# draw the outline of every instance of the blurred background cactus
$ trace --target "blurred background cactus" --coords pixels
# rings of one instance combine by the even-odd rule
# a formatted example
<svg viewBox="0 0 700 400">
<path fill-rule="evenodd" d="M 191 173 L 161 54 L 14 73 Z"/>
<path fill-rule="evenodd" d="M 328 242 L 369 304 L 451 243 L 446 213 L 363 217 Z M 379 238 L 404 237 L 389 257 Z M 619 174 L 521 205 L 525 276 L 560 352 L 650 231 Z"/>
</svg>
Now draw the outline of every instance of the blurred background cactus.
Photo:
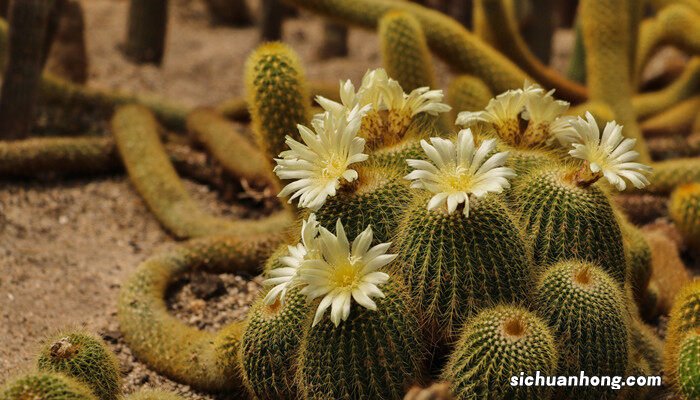
<svg viewBox="0 0 700 400">
<path fill-rule="evenodd" d="M 0 99 L 0 179 L 10 195 L 19 188 L 86 184 L 75 179 L 124 179 L 127 204 L 144 205 L 162 230 L 177 242 L 130 258 L 110 284 L 115 293 L 92 295 L 110 305 L 115 340 L 107 342 L 83 329 L 66 329 L 43 340 L 35 362 L 18 374 L 3 374 L 0 399 L 177 399 L 192 388 L 188 397 L 447 399 L 700 399 L 700 280 L 700 118 L 700 4 L 695 0 L 662 1 L 548 0 L 150 0 L 122 2 L 119 14 L 94 16 L 95 3 L 76 0 L 13 0 L 0 3 L 0 64 L 4 69 Z M 545 376 L 662 376 L 663 385 L 633 388 L 516 386 L 510 383 L 536 371 Z M 248 299 L 237 298 L 238 319 L 225 319 L 232 305 L 214 307 L 217 284 L 198 300 L 179 305 L 177 296 L 203 276 L 236 276 L 251 291 Z M 107 18 L 119 20 L 114 42 L 121 64 L 105 66 L 90 41 Z M 4 203 L 0 192 L 0 241 L 12 243 L 28 235 L 6 210 L 22 202 Z M 159 378 L 153 385 L 125 377 L 138 361 Z M 201 30 L 227 58 L 202 57 Z M 217 314 L 215 325 L 181 317 L 181 311 Z M 35 274 L 16 276 L 13 268 L 0 285 L 11 289 Z M 100 252 L 87 238 L 77 239 L 76 251 Z M 119 74 L 122 83 L 99 84 L 96 75 Z M 150 229 L 128 241 L 137 255 Z M 189 89 L 170 91 L 169 84 L 192 79 Z M 186 91 L 224 93 L 203 99 Z M 82 289 L 97 285 L 88 278 L 79 281 Z M 193 90 L 207 74 L 211 85 Z M 217 207 L 201 201 L 210 191 Z M 47 246 L 52 236 L 34 238 Z"/>
</svg>

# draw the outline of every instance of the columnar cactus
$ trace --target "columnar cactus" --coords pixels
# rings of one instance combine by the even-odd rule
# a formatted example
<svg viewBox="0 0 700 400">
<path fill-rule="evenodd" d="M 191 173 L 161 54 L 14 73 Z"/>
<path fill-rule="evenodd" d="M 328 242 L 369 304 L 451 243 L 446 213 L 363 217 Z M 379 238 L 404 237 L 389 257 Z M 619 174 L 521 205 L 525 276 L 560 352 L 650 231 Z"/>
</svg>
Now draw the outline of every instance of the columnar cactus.
<svg viewBox="0 0 700 400">
<path fill-rule="evenodd" d="M 691 183 L 683 185 L 677 187 L 672 194 L 669 204 L 669 214 L 680 231 L 688 247 L 692 249 L 697 249 L 700 244 L 700 183 Z"/>
</svg>

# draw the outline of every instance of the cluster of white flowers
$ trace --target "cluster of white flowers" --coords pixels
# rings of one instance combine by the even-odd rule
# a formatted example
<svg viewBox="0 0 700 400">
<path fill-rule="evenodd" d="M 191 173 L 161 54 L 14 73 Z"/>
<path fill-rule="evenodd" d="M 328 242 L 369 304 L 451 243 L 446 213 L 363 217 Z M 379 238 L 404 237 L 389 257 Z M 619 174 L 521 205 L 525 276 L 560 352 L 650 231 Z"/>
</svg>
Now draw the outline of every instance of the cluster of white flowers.
<svg viewBox="0 0 700 400">
<path fill-rule="evenodd" d="M 440 138 L 430 138 L 432 145 L 424 140 L 420 141 L 422 148 L 431 161 L 408 159 L 407 164 L 415 169 L 404 178 L 413 180 L 412 187 L 428 190 L 434 194 L 428 204 L 428 209 L 432 210 L 446 203 L 448 213 L 453 213 L 459 204 L 464 204 L 463 214 L 469 216 L 470 195 L 476 198 L 482 197 L 490 192 L 499 193 L 510 186 L 508 179 L 515 176 L 515 172 L 511 169 L 503 166 L 508 157 L 508 152 L 502 152 L 491 155 L 496 146 L 496 141 L 492 139 L 486 140 L 477 148 L 470 128 L 459 131 L 456 142 Z"/>
<path fill-rule="evenodd" d="M 367 160 L 368 155 L 364 153 L 366 140 L 358 135 L 363 117 L 372 110 L 401 110 L 412 117 L 420 113 L 436 114 L 442 112 L 449 111 L 450 107 L 442 103 L 442 90 L 417 89 L 408 94 L 404 93 L 397 81 L 389 78 L 383 68 L 366 72 L 360 88 L 357 92 L 351 81 L 341 82 L 340 89 L 341 104 L 319 96 L 316 100 L 326 111 L 316 115 L 311 122 L 312 130 L 302 125 L 297 125 L 303 144 L 288 136 L 286 142 L 290 149 L 281 153 L 274 171 L 281 179 L 293 180 L 279 193 L 280 197 L 290 196 L 289 203 L 298 198 L 300 207 L 318 210 L 326 201 L 329 196 L 334 196 L 342 182 L 351 182 L 358 178 L 358 172 L 350 166 Z"/>
<path fill-rule="evenodd" d="M 626 138 L 622 135 L 622 126 L 613 121 L 607 123 L 601 135 L 599 128 L 593 116 L 587 112 L 585 120 L 580 117 L 571 123 L 576 132 L 576 136 L 572 138 L 571 145 L 573 149 L 568 152 L 571 156 L 584 160 L 592 173 L 604 176 L 608 182 L 621 191 L 626 188 L 625 179 L 629 180 L 636 188 L 642 188 L 650 183 L 644 174 L 652 172 L 650 167 L 634 161 L 638 158 L 639 153 L 632 150 L 637 140 Z"/>
<path fill-rule="evenodd" d="M 306 295 L 309 300 L 321 298 L 313 322 L 314 327 L 321 320 L 327 309 L 331 307 L 330 320 L 337 326 L 350 315 L 352 299 L 361 306 L 374 311 L 377 306 L 373 298 L 383 298 L 384 294 L 379 287 L 389 281 L 389 275 L 379 270 L 397 258 L 395 254 L 386 254 L 391 243 L 384 243 L 370 247 L 374 236 L 370 225 L 350 243 L 340 220 L 336 223 L 336 235 L 318 225 L 313 214 L 304 223 L 302 229 L 302 243 L 288 247 L 289 254 L 279 260 L 285 266 L 270 270 L 270 278 L 264 281 L 264 286 L 272 286 L 265 298 L 266 304 L 271 304 L 278 300 L 283 303 L 289 288 L 299 287 L 301 294 Z"/>
</svg>

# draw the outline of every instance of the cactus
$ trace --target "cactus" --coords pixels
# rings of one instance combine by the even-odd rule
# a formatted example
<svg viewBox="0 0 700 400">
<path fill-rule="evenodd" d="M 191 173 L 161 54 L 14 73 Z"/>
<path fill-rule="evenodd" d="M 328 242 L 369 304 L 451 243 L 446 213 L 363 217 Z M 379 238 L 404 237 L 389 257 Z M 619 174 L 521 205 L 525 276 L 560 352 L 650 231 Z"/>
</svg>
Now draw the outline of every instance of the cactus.
<svg viewBox="0 0 700 400">
<path fill-rule="evenodd" d="M 53 373 L 36 373 L 34 374 L 26 375 L 9 382 L 4 388 L 0 389 L 0 400 L 21 400 L 30 399 L 53 400 L 98 400 L 89 389 L 77 381 L 61 374 Z"/>
<path fill-rule="evenodd" d="M 46 64 L 46 71 L 62 77 L 72 82 L 83 84 L 88 80 L 88 65 L 87 52 L 85 38 L 85 25 L 83 9 L 80 1 L 66 1 L 60 12 L 60 18 L 54 42 L 52 45 Z"/>
<path fill-rule="evenodd" d="M 310 120 L 311 114 L 307 100 L 310 96 L 308 86 L 299 60 L 295 53 L 284 44 L 275 42 L 265 44 L 257 48 L 248 58 L 245 69 L 245 84 L 253 128 L 259 146 L 263 151 L 269 162 L 287 148 L 284 140 L 287 135 L 299 140 L 300 136 L 296 128 L 297 124 L 306 124 Z"/>
<path fill-rule="evenodd" d="M 170 284 L 183 274 L 194 270 L 203 269 L 214 272 L 241 272 L 256 273 L 256 267 L 265 260 L 280 243 L 281 237 L 250 237 L 243 239 L 228 237 L 210 237 L 191 241 L 168 252 L 146 260 L 122 287 L 118 303 L 118 317 L 121 330 L 134 355 L 149 365 L 153 370 L 178 381 L 200 389 L 212 391 L 242 389 L 240 381 L 231 378 L 239 374 L 237 359 L 240 338 L 243 332 L 242 323 L 235 322 L 216 333 L 200 331 L 185 324 L 169 314 L 165 301 L 165 294 Z"/>
<path fill-rule="evenodd" d="M 700 90 L 700 57 L 693 57 L 686 66 L 683 72 L 677 79 L 667 86 L 657 91 L 637 95 L 632 98 L 632 105 L 638 118 L 642 119 L 650 117 L 678 105 L 678 103 L 696 96 Z M 692 116 L 696 114 L 691 111 Z"/>
<path fill-rule="evenodd" d="M 215 112 L 205 109 L 200 109 L 192 112 L 187 118 L 188 129 L 193 135 L 221 165 L 224 170 L 232 176 L 246 181 L 256 187 L 270 186 L 274 193 L 278 193 L 277 181 L 273 176 L 269 168 L 269 163 L 262 154 L 237 128 Z"/>
<path fill-rule="evenodd" d="M 650 178 L 652 184 L 645 188 L 645 192 L 657 194 L 669 194 L 678 186 L 689 183 L 700 182 L 700 159 L 696 158 L 679 158 L 652 163 L 653 172 Z"/>
<path fill-rule="evenodd" d="M 35 114 L 35 104 L 38 97 L 46 47 L 47 27 L 53 2 L 45 0 L 31 0 L 27 1 L 12 2 L 10 9 L 9 47 L 7 51 L 7 65 L 3 77 L 3 83 L 0 95 L 0 131 L 2 139 L 17 139 L 27 137 L 34 122 Z"/>
<path fill-rule="evenodd" d="M 557 374 L 568 376 L 577 375 L 583 370 L 589 375 L 624 375 L 628 369 L 630 331 L 622 292 L 618 283 L 601 268 L 590 263 L 574 260 L 559 263 L 552 266 L 544 273 L 539 282 L 535 294 L 535 303 L 538 311 L 555 331 L 555 336 L 559 338 L 560 361 Z M 595 400 L 616 398 L 618 393 L 607 387 L 589 387 L 565 388 L 567 398 L 588 399 Z M 561 393 L 556 398 L 564 397 Z"/>
<path fill-rule="evenodd" d="M 644 66 L 656 50 L 663 45 L 672 45 L 691 54 L 700 54 L 700 31 L 697 26 L 700 18 L 700 10 L 694 9 L 691 4 L 676 3 L 664 8 L 652 19 L 643 22 L 640 27 L 638 50 L 635 61 L 637 76 L 641 75 Z"/>
<path fill-rule="evenodd" d="M 403 89 L 408 92 L 421 87 L 436 87 L 434 72 L 430 52 L 420 23 L 410 13 L 402 12 L 389 12 L 379 20 L 378 32 L 381 47 L 382 63 L 390 76 L 398 81 Z"/>
<path fill-rule="evenodd" d="M 631 347 L 646 363 L 651 374 L 660 374 L 663 369 L 663 357 L 664 343 L 658 336 L 651 327 L 647 325 L 636 316 L 632 318 L 631 329 Z"/>
<path fill-rule="evenodd" d="M 605 0 L 582 0 L 579 9 L 579 15 L 586 53 L 586 60 L 587 84 L 591 100 L 602 101 L 609 105 L 615 113 L 616 118 L 625 128 L 625 136 L 637 139 L 635 148 L 640 154 L 640 162 L 649 162 L 650 158 L 638 125 L 634 109 L 631 100 L 632 96 L 631 75 L 631 63 L 628 50 L 631 44 L 630 29 L 631 18 L 629 10 L 631 0 L 623 0 L 612 2 Z"/>
<path fill-rule="evenodd" d="M 669 214 L 682 235 L 685 242 L 689 249 L 697 249 L 700 244 L 700 183 L 691 183 L 679 186 L 675 189 L 671 196 L 669 204 Z"/>
<path fill-rule="evenodd" d="M 482 0 L 481 2 L 488 25 L 492 27 L 491 34 L 495 47 L 501 51 L 537 81 L 547 87 L 556 88 L 559 93 L 575 93 L 580 96 L 579 100 L 585 98 L 586 88 L 575 82 L 567 80 L 554 70 L 545 64 L 532 53 L 528 45 L 519 32 L 518 23 L 514 14 L 508 7 L 509 0 Z M 547 14 L 551 7 L 539 8 L 535 11 L 539 14 Z"/>
<path fill-rule="evenodd" d="M 696 95 L 685 100 L 679 102 L 673 106 L 643 121 L 640 126 L 646 137 L 652 139 L 648 140 L 650 149 L 652 149 L 652 141 L 655 137 L 660 139 L 675 135 L 686 136 L 684 135 L 694 130 L 693 125 L 697 117 L 696 110 L 700 109 L 700 95 Z"/>
<path fill-rule="evenodd" d="M 453 118 L 456 119 L 459 112 L 466 111 L 475 111 L 483 109 L 488 103 L 493 96 L 491 91 L 482 80 L 474 76 L 468 75 L 459 75 L 451 81 L 447 90 L 447 102 L 453 107 L 452 112 Z"/>
<path fill-rule="evenodd" d="M 341 189 L 336 196 L 330 198 L 322 208 L 315 213 L 321 225 L 329 229 L 333 227 L 338 219 L 344 221 L 347 234 L 349 238 L 354 238 L 368 226 L 372 226 L 375 244 L 393 240 L 402 214 L 411 201 L 409 185 L 397 171 L 386 168 L 375 168 L 370 166 L 358 169 L 359 178 L 347 187 Z"/>
<path fill-rule="evenodd" d="M 298 293 L 297 289 L 287 294 L 284 304 L 277 300 L 272 305 L 266 304 L 263 297 L 256 302 L 249 312 L 245 329 L 241 340 L 239 360 L 241 367 L 243 382 L 251 395 L 258 399 L 297 398 L 297 393 L 294 381 L 294 359 L 300 345 L 307 316 L 309 312 L 305 296 Z M 274 255 L 269 260 L 277 259 Z"/>
<path fill-rule="evenodd" d="M 137 392 L 127 396 L 125 399 L 128 400 L 183 400 L 185 399 L 177 394 L 165 391 L 159 390 L 146 389 L 142 389 Z"/>
<path fill-rule="evenodd" d="M 667 378 L 667 382 L 675 387 L 679 387 L 681 383 L 679 379 L 680 366 L 679 361 L 680 356 L 683 349 L 681 345 L 686 335 L 692 332 L 697 332 L 700 327 L 700 279 L 696 279 L 683 287 L 675 298 L 669 317 L 667 332 L 666 343 L 664 351 L 664 371 Z"/>
<path fill-rule="evenodd" d="M 554 336 L 545 322 L 531 312 L 519 307 L 502 305 L 492 308 L 487 308 L 465 323 L 465 327 L 460 336 L 442 374 L 442 378 L 450 382 L 455 399 L 463 400 L 472 399 L 550 399 L 552 388 L 545 386 L 511 386 L 514 377 L 525 375 L 533 375 L 538 372 L 545 376 L 555 374 L 557 363 L 557 350 Z"/>
<path fill-rule="evenodd" d="M 40 371 L 62 373 L 75 379 L 90 388 L 97 397 L 104 400 L 116 400 L 120 394 L 120 388 L 119 365 L 115 357 L 102 340 L 90 334 L 78 331 L 79 332 L 62 332 L 49 339 L 41 349 L 37 361 L 37 366 Z"/>
<path fill-rule="evenodd" d="M 575 22 L 575 40 L 572 54 L 569 63 L 567 74 L 568 78 L 576 82 L 585 83 L 586 76 L 585 55 L 585 48 L 583 42 L 583 38 L 579 21 Z"/>
<path fill-rule="evenodd" d="M 158 136 L 158 124 L 148 110 L 140 106 L 125 106 L 116 113 L 112 121 L 113 133 L 126 169 L 133 183 L 159 221 L 178 238 L 196 237 L 215 234 L 238 233 L 254 234 L 281 230 L 290 222 L 288 213 L 281 211 L 261 221 L 227 220 L 208 214 L 196 205 L 188 194 L 165 152 Z"/>
<path fill-rule="evenodd" d="M 640 230 L 632 224 L 621 214 L 618 219 L 622 230 L 624 246 L 628 263 L 628 271 L 630 283 L 635 301 L 639 304 L 643 298 L 650 280 L 652 272 L 651 257 L 651 250 L 644 236 Z"/>
<path fill-rule="evenodd" d="M 396 144 L 389 146 L 385 146 L 376 150 L 372 153 L 373 165 L 402 174 L 410 172 L 410 168 L 406 162 L 407 159 L 422 159 L 426 157 L 420 145 L 420 140 L 413 138 L 407 138 Z"/>
<path fill-rule="evenodd" d="M 406 290 L 397 277 L 392 276 L 387 284 L 381 287 L 386 297 L 378 299 L 375 310 L 359 308 L 351 313 L 349 318 L 336 327 L 327 316 L 312 328 L 310 318 L 304 334 L 297 361 L 297 382 L 302 399 L 328 399 L 401 398 L 411 384 L 420 382 L 425 374 L 425 345 L 422 340 L 418 318 Z"/>
<path fill-rule="evenodd" d="M 546 265 L 571 258 L 577 258 L 598 264 L 618 282 L 623 283 L 626 278 L 626 264 L 622 233 L 607 194 L 595 184 L 585 187 L 572 182 L 567 168 L 543 168 L 517 180 L 512 196 L 529 240 L 532 240 L 534 260 L 537 265 Z"/>
<path fill-rule="evenodd" d="M 519 228 L 501 200 L 497 198 L 485 198 L 474 205 L 468 217 L 461 213 L 448 214 L 440 209 L 431 211 L 426 209 L 429 197 L 419 192 L 412 206 L 407 209 L 398 230 L 399 234 L 396 244 L 401 262 L 397 263 L 412 291 L 412 295 L 428 317 L 429 328 L 438 340 L 442 341 L 456 338 L 458 330 L 464 320 L 482 307 L 495 302 L 508 302 L 523 298 L 529 291 L 534 280 L 530 268 L 531 262 L 526 243 Z"/>
<path fill-rule="evenodd" d="M 461 72 L 475 75 L 484 81 L 496 94 L 520 86 L 529 77 L 507 58 L 491 48 L 469 32 L 458 22 L 437 12 L 412 3 L 394 0 L 302 0 L 286 0 L 287 3 L 308 9 L 347 23 L 369 28 L 376 28 L 381 18 L 388 12 L 394 10 L 409 12 L 420 22 L 430 48 Z M 570 97 L 581 98 L 581 93 L 569 93 L 562 91 L 562 96 L 566 98 Z"/>
<path fill-rule="evenodd" d="M 700 397 L 700 328 L 687 334 L 680 345 L 678 365 L 678 381 L 679 391 L 681 395 L 688 399 L 696 399 Z"/>
<path fill-rule="evenodd" d="M 129 4 L 128 25 L 124 51 L 126 55 L 136 63 L 152 63 L 160 65 L 164 55 L 166 38 L 168 14 L 168 0 L 131 0 Z"/>
</svg>

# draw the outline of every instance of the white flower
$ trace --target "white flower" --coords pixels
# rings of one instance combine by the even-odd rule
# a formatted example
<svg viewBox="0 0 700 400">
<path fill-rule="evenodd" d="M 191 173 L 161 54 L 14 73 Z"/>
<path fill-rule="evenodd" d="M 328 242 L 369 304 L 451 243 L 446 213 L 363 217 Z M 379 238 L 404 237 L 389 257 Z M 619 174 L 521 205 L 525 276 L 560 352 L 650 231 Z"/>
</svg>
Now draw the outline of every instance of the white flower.
<svg viewBox="0 0 700 400">
<path fill-rule="evenodd" d="M 302 125 L 297 125 L 304 145 L 288 136 L 286 142 L 290 149 L 281 153 L 274 171 L 281 179 L 291 179 L 296 180 L 284 187 L 278 196 L 283 197 L 292 194 L 289 202 L 299 197 L 299 206 L 317 210 L 324 204 L 328 196 L 334 196 L 340 184 L 341 178 L 350 183 L 358 177 L 357 172 L 348 167 L 352 164 L 364 161 L 369 157 L 363 153 L 365 140 L 356 136 L 361 123 L 362 112 L 356 107 L 347 114 L 336 116 L 329 112 L 322 114 L 322 118 L 311 121 L 315 132 Z"/>
<path fill-rule="evenodd" d="M 288 255 L 280 257 L 279 261 L 285 266 L 272 269 L 269 273 L 269 278 L 264 281 L 263 286 L 273 286 L 266 295 L 264 299 L 265 304 L 272 305 L 279 297 L 281 304 L 284 304 L 285 298 L 288 290 L 293 283 L 298 271 L 304 260 L 320 257 L 320 254 L 316 238 L 318 234 L 318 224 L 315 214 L 312 213 L 305 222 L 303 221 L 301 232 L 301 243 L 294 246 L 288 246 Z"/>
<path fill-rule="evenodd" d="M 425 86 L 414 90 L 409 94 L 405 93 L 398 82 L 388 77 L 385 69 L 380 68 L 367 71 L 357 92 L 350 80 L 340 83 L 340 93 L 341 103 L 336 102 L 318 95 L 315 99 L 324 110 L 334 113 L 342 113 L 344 108 L 349 110 L 357 106 L 363 107 L 370 104 L 373 111 L 392 110 L 405 113 L 409 118 L 421 113 L 427 113 L 431 115 L 449 111 L 451 107 L 443 103 L 443 90 L 431 90 Z"/>
<path fill-rule="evenodd" d="M 579 117 L 576 121 L 570 122 L 578 134 L 577 140 L 571 145 L 575 148 L 568 153 L 577 158 L 585 160 L 589 163 L 591 172 L 595 174 L 601 174 L 613 185 L 619 190 L 623 190 L 627 187 L 624 178 L 628 180 L 637 188 L 642 188 L 650 183 L 644 173 L 651 173 L 651 168 L 641 163 L 633 162 L 640 154 L 632 150 L 636 142 L 635 139 L 624 138 L 622 134 L 622 126 L 613 121 L 607 123 L 601 136 L 598 126 L 593 116 L 587 112 L 585 120 Z"/>
<path fill-rule="evenodd" d="M 469 127 L 479 122 L 496 125 L 500 125 L 517 119 L 524 108 L 528 99 L 540 95 L 543 91 L 538 85 L 529 85 L 526 81 L 524 89 L 519 89 L 509 90 L 501 94 L 490 100 L 484 111 L 470 112 L 472 111 L 463 111 L 459 113 L 456 122 L 458 126 Z"/>
<path fill-rule="evenodd" d="M 485 140 L 476 150 L 473 136 L 470 128 L 459 132 L 456 143 L 447 139 L 437 138 L 430 138 L 432 145 L 428 144 L 425 140 L 421 140 L 421 146 L 431 161 L 409 159 L 407 162 L 414 170 L 404 178 L 413 180 L 412 187 L 425 189 L 435 194 L 428 203 L 428 209 L 432 210 L 446 202 L 449 214 L 454 213 L 459 203 L 464 203 L 464 215 L 469 216 L 469 195 L 479 198 L 490 192 L 499 193 L 510 186 L 508 179 L 515 176 L 515 172 L 511 169 L 503 166 L 508 156 L 507 151 L 488 156 L 497 147 L 494 139 Z"/>
<path fill-rule="evenodd" d="M 383 243 L 370 248 L 373 236 L 372 229 L 368 226 L 353 242 L 351 248 L 342 224 L 338 219 L 336 226 L 336 236 L 321 226 L 319 238 L 321 257 L 304 261 L 298 273 L 299 283 L 304 286 L 300 293 L 307 295 L 310 300 L 323 297 L 314 316 L 313 326 L 318 323 L 327 309 L 331 307 L 330 320 L 337 326 L 350 315 L 351 304 L 353 299 L 360 305 L 373 311 L 377 307 L 372 298 L 383 298 L 385 294 L 378 288 L 389 280 L 389 275 L 378 270 L 396 258 L 396 254 L 386 254 L 391 243 Z"/>
</svg>

